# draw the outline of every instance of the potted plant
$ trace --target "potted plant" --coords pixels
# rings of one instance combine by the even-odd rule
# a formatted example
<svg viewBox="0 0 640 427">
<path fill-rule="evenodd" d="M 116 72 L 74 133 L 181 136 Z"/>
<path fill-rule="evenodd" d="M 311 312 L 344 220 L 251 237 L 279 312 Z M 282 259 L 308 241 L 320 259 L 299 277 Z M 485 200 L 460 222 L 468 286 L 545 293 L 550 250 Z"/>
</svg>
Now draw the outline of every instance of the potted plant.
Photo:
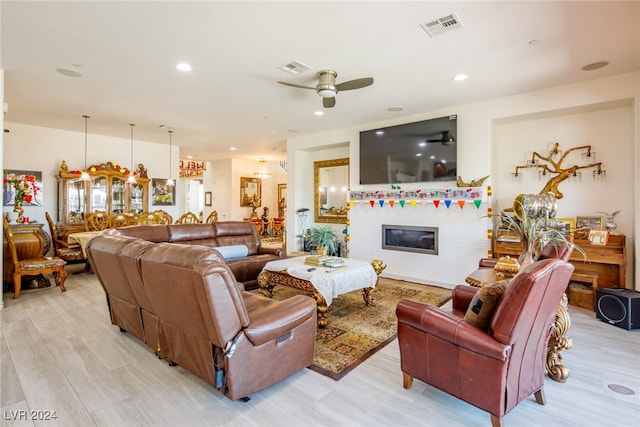
<svg viewBox="0 0 640 427">
<path fill-rule="evenodd" d="M 339 239 L 335 232 L 331 226 L 322 226 L 320 227 L 314 227 L 309 229 L 305 237 L 305 243 L 311 247 L 315 247 L 318 253 L 322 255 L 331 254 L 337 254 L 339 245 Z"/>
<path fill-rule="evenodd" d="M 507 214 L 504 210 L 500 212 L 501 228 L 516 235 L 519 239 L 523 246 L 523 251 L 518 260 L 521 269 L 534 261 L 538 252 L 546 245 L 551 245 L 555 247 L 572 246 L 586 257 L 583 249 L 573 243 L 573 241 L 568 231 L 556 227 L 557 223 L 554 217 L 549 218 L 542 210 L 540 214 L 535 213 L 524 199 L 520 196 L 514 202 L 514 215 Z M 529 198 L 535 198 L 535 195 L 528 195 Z M 556 209 L 552 209 L 554 214 Z M 551 202 L 555 203 L 555 199 Z"/>
</svg>

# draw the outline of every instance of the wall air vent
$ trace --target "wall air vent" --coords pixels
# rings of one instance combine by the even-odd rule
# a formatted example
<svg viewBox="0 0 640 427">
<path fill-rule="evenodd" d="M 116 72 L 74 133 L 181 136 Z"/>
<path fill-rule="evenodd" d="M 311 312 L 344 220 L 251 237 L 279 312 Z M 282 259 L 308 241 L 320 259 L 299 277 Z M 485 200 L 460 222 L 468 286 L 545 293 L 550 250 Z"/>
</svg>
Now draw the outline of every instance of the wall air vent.
<svg viewBox="0 0 640 427">
<path fill-rule="evenodd" d="M 296 60 L 295 60 L 290 63 L 283 65 L 279 67 L 278 68 L 290 74 L 295 75 L 299 74 L 300 73 L 311 69 L 311 67 Z"/>
<path fill-rule="evenodd" d="M 460 19 L 453 13 L 448 15 L 420 25 L 427 33 L 432 38 L 442 34 L 462 27 L 463 25 Z"/>
</svg>

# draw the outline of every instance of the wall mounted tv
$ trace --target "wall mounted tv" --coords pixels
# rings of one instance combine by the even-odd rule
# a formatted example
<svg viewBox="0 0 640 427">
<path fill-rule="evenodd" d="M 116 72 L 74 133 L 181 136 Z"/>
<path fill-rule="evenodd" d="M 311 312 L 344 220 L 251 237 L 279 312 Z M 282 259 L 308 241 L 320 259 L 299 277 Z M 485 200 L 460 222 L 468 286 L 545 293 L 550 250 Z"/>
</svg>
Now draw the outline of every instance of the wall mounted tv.
<svg viewBox="0 0 640 427">
<path fill-rule="evenodd" d="M 457 176 L 456 166 L 457 162 L 457 114 L 448 116 L 393 126 L 368 130 L 360 132 L 360 184 L 389 184 L 419 182 L 448 181 L 456 180 Z"/>
</svg>

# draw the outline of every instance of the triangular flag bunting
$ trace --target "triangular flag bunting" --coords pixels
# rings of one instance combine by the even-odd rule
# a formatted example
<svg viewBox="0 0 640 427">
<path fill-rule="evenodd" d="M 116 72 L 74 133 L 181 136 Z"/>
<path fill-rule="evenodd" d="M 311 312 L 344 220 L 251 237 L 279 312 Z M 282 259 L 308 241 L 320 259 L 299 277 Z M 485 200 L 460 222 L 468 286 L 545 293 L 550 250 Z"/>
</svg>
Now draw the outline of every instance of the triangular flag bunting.
<svg viewBox="0 0 640 427">
<path fill-rule="evenodd" d="M 369 202 L 372 208 L 374 207 L 375 202 L 374 200 L 370 200 Z"/>
<path fill-rule="evenodd" d="M 417 200 L 411 200 L 410 203 L 412 207 L 415 207 L 417 202 L 415 201 Z"/>
<path fill-rule="evenodd" d="M 393 208 L 395 202 L 394 200 L 390 200 L 389 203 L 390 207 Z"/>
<path fill-rule="evenodd" d="M 379 203 L 380 207 L 383 207 L 385 201 L 383 200 L 385 199 L 381 199 L 380 201 L 379 199 Z"/>
<path fill-rule="evenodd" d="M 403 208 L 405 204 L 405 201 L 406 200 L 403 199 L 399 200 L 399 203 L 401 206 Z"/>
<path fill-rule="evenodd" d="M 477 209 L 479 209 L 481 205 L 481 200 L 477 199 L 475 201 L 474 199 L 474 204 Z"/>
<path fill-rule="evenodd" d="M 433 203 L 436 209 L 437 207 L 438 209 L 440 202 L 439 200 L 433 200 Z"/>
<path fill-rule="evenodd" d="M 458 200 L 458 204 L 461 209 L 463 208 L 465 204 L 465 200 Z"/>
<path fill-rule="evenodd" d="M 353 207 L 355 203 L 354 200 L 350 200 L 350 206 Z"/>
<path fill-rule="evenodd" d="M 450 199 L 446 199 L 444 202 L 447 208 L 449 208 L 451 204 L 451 200 Z"/>
</svg>

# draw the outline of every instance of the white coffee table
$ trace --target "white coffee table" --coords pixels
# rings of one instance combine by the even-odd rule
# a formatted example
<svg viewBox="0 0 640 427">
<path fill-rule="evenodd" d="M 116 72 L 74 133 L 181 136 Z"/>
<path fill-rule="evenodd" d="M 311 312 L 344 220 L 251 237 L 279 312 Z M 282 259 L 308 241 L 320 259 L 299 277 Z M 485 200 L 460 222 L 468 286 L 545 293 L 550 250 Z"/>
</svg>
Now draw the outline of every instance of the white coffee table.
<svg viewBox="0 0 640 427">
<path fill-rule="evenodd" d="M 363 299 L 368 306 L 374 304 L 371 294 L 375 287 L 378 275 L 382 270 L 376 271 L 369 262 L 343 257 L 344 263 L 343 267 L 331 268 L 304 264 L 306 256 L 300 256 L 270 262 L 266 264 L 263 270 L 258 277 L 258 283 L 262 292 L 269 297 L 273 297 L 273 289 L 277 284 L 305 291 L 311 293 L 317 303 L 317 320 L 319 328 L 324 328 L 327 323 L 326 313 L 333 299 L 339 295 L 362 288 Z"/>
</svg>

